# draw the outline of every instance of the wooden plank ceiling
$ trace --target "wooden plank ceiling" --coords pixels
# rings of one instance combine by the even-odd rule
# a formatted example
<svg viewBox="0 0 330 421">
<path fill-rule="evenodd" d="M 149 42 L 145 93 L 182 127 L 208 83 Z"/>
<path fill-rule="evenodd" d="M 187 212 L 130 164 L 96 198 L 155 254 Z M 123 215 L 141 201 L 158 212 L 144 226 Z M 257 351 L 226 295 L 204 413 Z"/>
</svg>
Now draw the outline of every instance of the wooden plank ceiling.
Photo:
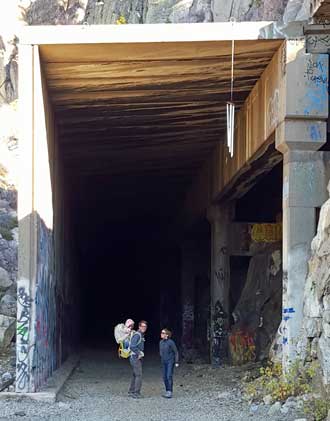
<svg viewBox="0 0 330 421">
<path fill-rule="evenodd" d="M 174 192 L 175 197 L 183 194 L 214 147 L 223 138 L 226 122 L 225 118 L 226 104 L 230 97 L 231 41 L 214 42 L 127 44 L 54 45 L 41 45 L 40 50 L 51 100 L 55 109 L 59 128 L 61 148 L 65 164 L 72 174 L 107 178 L 108 187 L 115 194 L 129 196 L 129 185 L 134 184 L 134 195 Z M 235 81 L 234 102 L 240 107 L 280 45 L 282 40 L 235 41 L 235 62 L 234 69 Z"/>
</svg>

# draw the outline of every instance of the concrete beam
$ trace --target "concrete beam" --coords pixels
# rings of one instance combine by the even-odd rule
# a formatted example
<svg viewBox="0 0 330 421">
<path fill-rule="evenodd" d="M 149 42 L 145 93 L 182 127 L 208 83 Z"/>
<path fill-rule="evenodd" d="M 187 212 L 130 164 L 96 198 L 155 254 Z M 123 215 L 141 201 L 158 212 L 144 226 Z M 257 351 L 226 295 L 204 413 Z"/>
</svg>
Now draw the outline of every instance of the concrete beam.
<svg viewBox="0 0 330 421">
<path fill-rule="evenodd" d="M 326 54 L 330 51 L 330 24 L 329 26 L 330 19 L 324 24 L 316 24 L 305 26 L 304 31 L 306 38 L 306 53 Z"/>
<path fill-rule="evenodd" d="M 257 40 L 261 38 L 278 39 L 284 38 L 283 36 L 267 30 L 274 22 L 240 22 L 233 24 L 231 22 L 211 23 L 203 23 L 177 24 L 169 26 L 168 24 L 155 24 L 141 25 L 137 24 L 123 25 L 99 25 L 35 26 L 23 27 L 19 35 L 21 45 L 26 44 L 30 45 L 75 44 L 126 43 L 176 42 L 212 41 L 233 40 Z"/>
</svg>

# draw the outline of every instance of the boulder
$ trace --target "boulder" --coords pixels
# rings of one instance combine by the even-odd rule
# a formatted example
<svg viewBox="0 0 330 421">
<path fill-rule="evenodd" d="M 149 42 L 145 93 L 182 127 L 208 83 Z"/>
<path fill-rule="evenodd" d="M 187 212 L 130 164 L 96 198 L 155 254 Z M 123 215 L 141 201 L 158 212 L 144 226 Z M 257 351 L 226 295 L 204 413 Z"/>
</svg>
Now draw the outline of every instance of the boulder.
<svg viewBox="0 0 330 421">
<path fill-rule="evenodd" d="M 305 333 L 308 338 L 312 338 L 319 337 L 321 332 L 322 324 L 322 319 L 320 318 L 306 318 L 303 323 L 303 326 Z"/>
<path fill-rule="evenodd" d="M 15 334 L 16 324 L 16 319 L 13 317 L 6 316 L 4 315 L 0 315 L 0 350 L 5 351 L 3 350 L 7 350 L 10 346 L 10 344 Z"/>
<path fill-rule="evenodd" d="M 2 297 L 2 298 L 0 302 L 0 314 L 1 314 L 12 317 L 16 317 L 17 302 L 15 298 L 11 295 L 7 294 Z"/>
<path fill-rule="evenodd" d="M 270 416 L 278 414 L 281 410 L 282 405 L 281 404 L 280 402 L 275 402 L 270 408 L 268 412 L 268 413 Z"/>
<path fill-rule="evenodd" d="M 325 384 L 330 384 L 330 351 L 329 353 L 330 345 L 330 338 L 325 336 L 326 335 L 322 335 L 319 339 L 318 348 L 318 356 L 322 370 L 323 374 L 323 379 Z"/>
<path fill-rule="evenodd" d="M 0 294 L 4 292 L 12 285 L 12 281 L 11 281 L 8 273 L 4 268 L 0 267 Z"/>
</svg>

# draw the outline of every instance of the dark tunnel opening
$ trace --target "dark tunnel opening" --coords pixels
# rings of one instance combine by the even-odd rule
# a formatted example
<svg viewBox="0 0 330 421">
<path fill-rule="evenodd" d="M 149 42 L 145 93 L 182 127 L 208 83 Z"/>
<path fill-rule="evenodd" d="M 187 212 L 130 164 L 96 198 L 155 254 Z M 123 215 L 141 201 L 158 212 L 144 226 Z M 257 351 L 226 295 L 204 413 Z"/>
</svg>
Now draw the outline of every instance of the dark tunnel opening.
<svg viewBox="0 0 330 421">
<path fill-rule="evenodd" d="M 90 229 L 82 233 L 81 226 L 85 226 L 86 220 L 90 219 L 91 209 L 84 209 L 76 221 L 77 230 L 76 234 L 77 242 L 81 244 L 79 260 L 79 278 L 81 283 L 80 306 L 81 328 L 80 336 L 82 345 L 90 347 L 111 347 L 115 346 L 113 331 L 115 325 L 124 322 L 128 318 L 133 318 L 137 330 L 139 320 L 146 320 L 148 324 L 147 338 L 149 346 L 158 344 L 159 332 L 164 322 L 178 337 L 181 314 L 180 285 L 180 249 L 174 244 L 167 244 L 166 235 L 161 219 L 149 217 L 134 216 L 129 220 L 111 220 L 111 202 L 105 204 L 96 219 L 89 222 Z M 162 297 L 165 293 L 170 295 L 166 308 L 161 308 Z M 164 270 L 171 275 L 164 279 Z"/>
</svg>

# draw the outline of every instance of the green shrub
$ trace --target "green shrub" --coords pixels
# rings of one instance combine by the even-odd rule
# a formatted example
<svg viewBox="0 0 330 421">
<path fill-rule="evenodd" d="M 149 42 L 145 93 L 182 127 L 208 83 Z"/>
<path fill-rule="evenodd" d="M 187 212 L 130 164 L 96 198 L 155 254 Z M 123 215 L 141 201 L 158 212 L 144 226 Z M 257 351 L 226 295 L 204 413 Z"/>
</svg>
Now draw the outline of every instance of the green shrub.
<svg viewBox="0 0 330 421">
<path fill-rule="evenodd" d="M 260 369 L 260 376 L 245 387 L 245 393 L 250 399 L 261 400 L 265 395 L 270 395 L 274 401 L 284 401 L 291 396 L 296 396 L 312 392 L 312 380 L 316 373 L 317 366 L 314 362 L 308 366 L 303 366 L 299 361 L 291 366 L 288 372 L 284 376 L 282 369 L 282 365 L 279 363 L 274 364 L 270 363 L 267 366 Z"/>
<path fill-rule="evenodd" d="M 9 241 L 13 240 L 13 236 L 10 230 L 11 229 L 9 229 L 5 227 L 0 227 L 0 233 L 3 239 L 4 239 L 8 241 Z"/>
<path fill-rule="evenodd" d="M 327 400 L 320 398 L 314 398 L 304 403 L 304 413 L 308 416 L 315 421 L 323 421 L 327 419 L 327 416 L 330 409 L 330 402 Z"/>
</svg>

